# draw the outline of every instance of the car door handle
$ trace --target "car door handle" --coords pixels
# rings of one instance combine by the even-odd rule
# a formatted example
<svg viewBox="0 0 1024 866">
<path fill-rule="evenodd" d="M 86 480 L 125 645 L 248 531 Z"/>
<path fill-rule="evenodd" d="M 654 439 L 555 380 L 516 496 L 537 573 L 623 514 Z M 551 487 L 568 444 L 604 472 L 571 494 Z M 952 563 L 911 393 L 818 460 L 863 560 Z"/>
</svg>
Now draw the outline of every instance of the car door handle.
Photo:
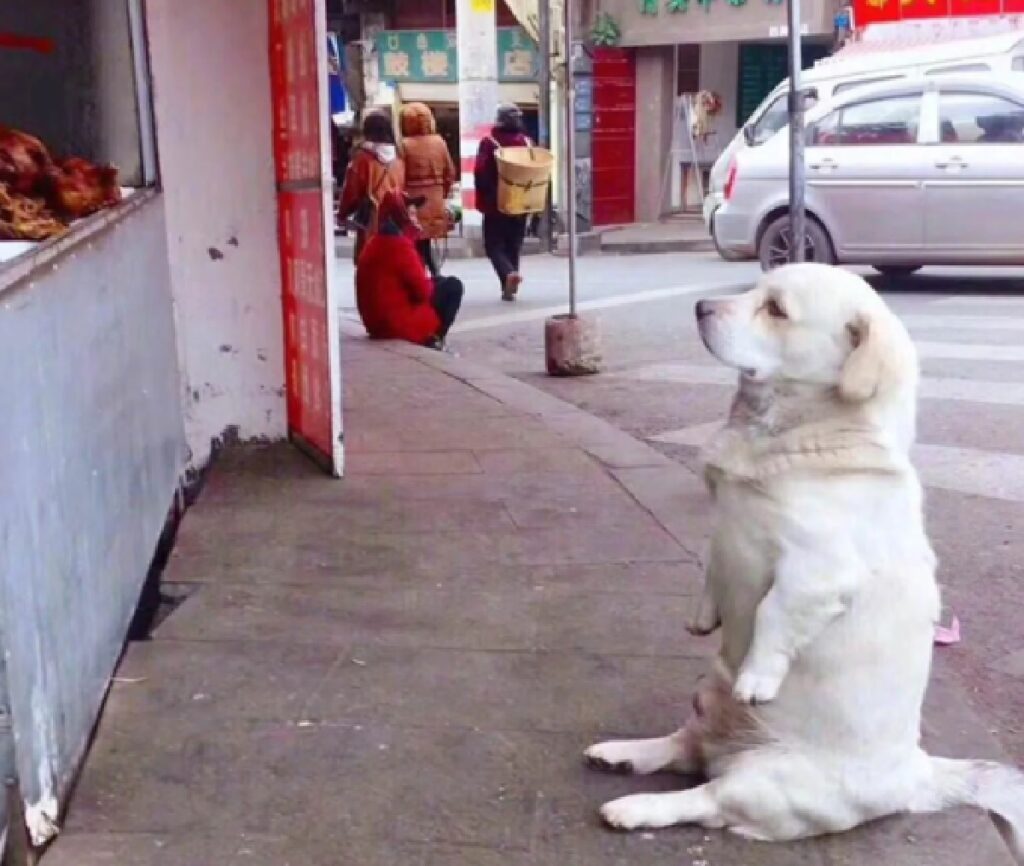
<svg viewBox="0 0 1024 866">
<path fill-rule="evenodd" d="M 964 169 L 968 167 L 968 164 L 960 157 L 952 157 L 948 160 L 942 161 L 937 161 L 935 164 L 936 168 L 945 169 Z"/>
<path fill-rule="evenodd" d="M 835 170 L 838 166 L 837 162 L 830 158 L 824 158 L 818 162 L 809 164 L 809 167 L 813 170 Z"/>
</svg>

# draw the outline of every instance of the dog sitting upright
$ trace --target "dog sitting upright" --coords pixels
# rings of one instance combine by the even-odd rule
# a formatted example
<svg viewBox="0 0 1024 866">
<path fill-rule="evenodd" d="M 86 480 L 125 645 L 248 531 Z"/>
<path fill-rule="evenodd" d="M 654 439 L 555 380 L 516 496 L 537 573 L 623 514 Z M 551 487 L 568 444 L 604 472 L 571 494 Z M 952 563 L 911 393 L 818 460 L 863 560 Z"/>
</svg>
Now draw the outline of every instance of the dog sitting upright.
<svg viewBox="0 0 1024 866">
<path fill-rule="evenodd" d="M 711 355 L 739 372 L 739 386 L 727 424 L 706 452 L 706 478 L 717 513 L 704 590 L 691 630 L 704 635 L 721 628 L 721 647 L 712 672 L 694 699 L 694 715 L 682 730 L 661 739 L 599 743 L 585 753 L 590 764 L 619 771 L 647 774 L 665 768 L 706 775 L 708 783 L 681 792 L 627 796 L 604 805 L 601 815 L 610 826 L 624 830 L 694 823 L 762 840 L 788 840 L 841 831 L 898 812 L 931 812 L 955 805 L 977 805 L 1004 818 L 1019 852 L 1024 834 L 1024 774 L 999 764 L 929 757 L 920 746 L 920 722 L 940 604 L 935 559 L 923 526 L 921 485 L 908 458 L 915 430 L 918 367 L 915 349 L 902 324 L 864 280 L 844 270 L 809 264 L 779 268 L 744 295 L 701 301 L 696 309 L 700 334 Z"/>
</svg>

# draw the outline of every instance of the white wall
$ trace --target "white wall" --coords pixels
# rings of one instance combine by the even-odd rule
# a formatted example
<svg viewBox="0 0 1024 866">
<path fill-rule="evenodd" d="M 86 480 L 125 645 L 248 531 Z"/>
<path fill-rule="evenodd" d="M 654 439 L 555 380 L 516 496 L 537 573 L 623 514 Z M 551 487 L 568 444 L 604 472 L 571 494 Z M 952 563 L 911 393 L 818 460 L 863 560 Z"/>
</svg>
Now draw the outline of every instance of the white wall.
<svg viewBox="0 0 1024 866">
<path fill-rule="evenodd" d="M 185 446 L 177 395 L 178 375 L 162 201 L 147 201 L 13 286 L 0 288 L 0 404 L 4 408 L 0 434 L 0 612 L 0 644 L 5 662 L 18 775 L 32 830 L 42 832 L 46 817 L 56 819 L 56 802 L 68 789 L 85 748 L 134 611 L 183 466 Z"/>
<path fill-rule="evenodd" d="M 183 405 L 192 467 L 206 463 L 214 440 L 236 432 L 241 439 L 285 437 L 286 433 L 281 287 L 274 180 L 267 0 L 147 0 L 147 10 L 161 179 L 165 193 L 169 252 L 183 386 Z"/>
<path fill-rule="evenodd" d="M 637 222 L 655 222 L 669 207 L 669 193 L 665 183 L 666 160 L 671 152 L 675 83 L 674 46 L 651 47 L 636 50 L 636 139 L 637 143 L 635 185 Z"/>
<path fill-rule="evenodd" d="M 714 119 L 714 128 L 716 133 L 708 142 L 706 152 L 716 158 L 724 149 L 737 131 L 736 122 L 736 106 L 738 83 L 739 42 L 726 42 L 701 45 L 700 60 L 700 81 L 702 89 L 713 91 L 721 96 L 723 103 L 722 111 Z"/>
</svg>

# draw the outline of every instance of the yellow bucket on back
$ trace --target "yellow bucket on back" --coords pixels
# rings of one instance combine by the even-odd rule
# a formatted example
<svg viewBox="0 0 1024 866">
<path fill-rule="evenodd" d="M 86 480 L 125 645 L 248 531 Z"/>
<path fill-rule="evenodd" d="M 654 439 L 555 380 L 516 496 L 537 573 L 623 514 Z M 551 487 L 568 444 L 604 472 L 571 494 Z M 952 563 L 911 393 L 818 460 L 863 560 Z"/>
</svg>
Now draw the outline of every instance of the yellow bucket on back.
<svg viewBox="0 0 1024 866">
<path fill-rule="evenodd" d="M 553 168 L 554 158 L 550 151 L 538 146 L 498 148 L 495 153 L 499 178 L 497 204 L 500 212 L 509 215 L 521 215 L 537 213 L 544 211 Z"/>
</svg>

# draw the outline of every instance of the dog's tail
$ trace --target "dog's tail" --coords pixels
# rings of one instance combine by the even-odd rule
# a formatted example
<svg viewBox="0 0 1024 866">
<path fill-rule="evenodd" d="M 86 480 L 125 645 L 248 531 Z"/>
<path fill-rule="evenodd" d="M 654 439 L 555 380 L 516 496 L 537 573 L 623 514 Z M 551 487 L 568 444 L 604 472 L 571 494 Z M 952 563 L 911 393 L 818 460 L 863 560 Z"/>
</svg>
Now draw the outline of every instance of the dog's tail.
<svg viewBox="0 0 1024 866">
<path fill-rule="evenodd" d="M 955 806 L 973 806 L 987 810 L 997 818 L 997 824 L 1019 862 L 1024 863 L 1024 773 L 1010 766 L 994 762 L 973 760 L 959 760 L 931 757 L 932 784 L 920 792 L 910 810 L 917 812 L 932 812 Z"/>
</svg>

